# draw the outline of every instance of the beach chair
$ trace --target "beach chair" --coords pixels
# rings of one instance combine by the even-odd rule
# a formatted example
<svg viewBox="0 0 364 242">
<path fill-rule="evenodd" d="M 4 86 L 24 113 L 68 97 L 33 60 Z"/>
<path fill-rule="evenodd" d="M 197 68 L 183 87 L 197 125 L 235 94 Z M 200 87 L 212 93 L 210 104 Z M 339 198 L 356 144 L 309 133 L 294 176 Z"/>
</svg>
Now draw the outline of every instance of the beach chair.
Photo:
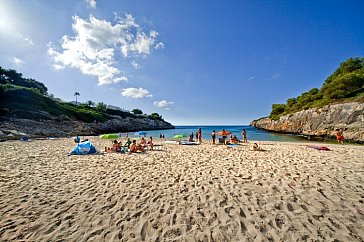
<svg viewBox="0 0 364 242">
<path fill-rule="evenodd" d="M 225 138 L 219 138 L 219 140 L 218 144 L 225 144 Z"/>
</svg>

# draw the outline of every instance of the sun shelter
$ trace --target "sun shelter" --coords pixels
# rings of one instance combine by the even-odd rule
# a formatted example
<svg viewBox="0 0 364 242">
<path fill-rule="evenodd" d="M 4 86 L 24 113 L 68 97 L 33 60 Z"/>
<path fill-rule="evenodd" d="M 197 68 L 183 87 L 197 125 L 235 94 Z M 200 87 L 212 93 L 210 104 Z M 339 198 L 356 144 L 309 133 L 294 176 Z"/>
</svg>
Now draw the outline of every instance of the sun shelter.
<svg viewBox="0 0 364 242">
<path fill-rule="evenodd" d="M 68 154 L 71 155 L 81 155 L 96 154 L 97 152 L 97 151 L 94 145 L 89 141 L 85 141 L 77 144 L 75 148 Z"/>
</svg>

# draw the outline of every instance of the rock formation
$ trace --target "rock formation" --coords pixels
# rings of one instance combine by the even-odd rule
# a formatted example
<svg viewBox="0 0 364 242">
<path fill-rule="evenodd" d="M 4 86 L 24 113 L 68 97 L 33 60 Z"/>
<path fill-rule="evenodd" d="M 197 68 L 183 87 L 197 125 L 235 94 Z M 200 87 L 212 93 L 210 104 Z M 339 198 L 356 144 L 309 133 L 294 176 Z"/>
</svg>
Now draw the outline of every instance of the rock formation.
<svg viewBox="0 0 364 242">
<path fill-rule="evenodd" d="M 312 137 L 319 137 L 325 139 L 330 139 L 334 138 L 337 129 L 344 129 L 345 140 L 349 140 L 356 143 L 364 143 L 364 103 L 354 102 L 350 102 L 348 103 L 344 103 L 328 105 L 321 108 L 314 108 L 282 116 L 276 121 L 269 118 L 263 118 L 252 121 L 250 125 L 260 129 L 284 133 L 300 134 Z"/>
<path fill-rule="evenodd" d="M 31 138 L 48 137 L 66 137 L 80 135 L 95 135 L 112 132 L 119 132 L 143 130 L 172 129 L 175 127 L 168 122 L 150 119 L 146 117 L 138 118 L 133 118 L 129 117 L 123 118 L 119 116 L 113 116 L 113 118 L 103 123 L 87 123 L 75 120 L 64 119 L 66 120 L 59 119 L 39 121 L 27 119 L 3 119 L 0 123 L 0 140 L 20 139 L 23 136 L 27 136 Z"/>
</svg>

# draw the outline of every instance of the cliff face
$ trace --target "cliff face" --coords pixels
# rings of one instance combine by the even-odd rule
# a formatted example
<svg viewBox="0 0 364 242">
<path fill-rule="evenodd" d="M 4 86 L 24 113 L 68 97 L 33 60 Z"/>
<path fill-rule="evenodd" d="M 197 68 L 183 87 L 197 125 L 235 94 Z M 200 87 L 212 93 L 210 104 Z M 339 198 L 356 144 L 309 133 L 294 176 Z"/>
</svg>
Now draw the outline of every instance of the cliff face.
<svg viewBox="0 0 364 242">
<path fill-rule="evenodd" d="M 305 110 L 280 117 L 280 119 L 276 121 L 268 118 L 264 118 L 252 121 L 250 125 L 265 130 L 286 133 L 301 134 L 311 136 L 315 136 L 330 139 L 335 137 L 336 130 L 341 128 L 345 130 L 344 133 L 345 139 L 348 140 L 359 143 L 364 143 L 364 103 L 353 102 L 347 103 L 328 105 L 322 108 Z"/>
<path fill-rule="evenodd" d="M 80 135 L 96 135 L 102 133 L 132 131 L 143 130 L 172 129 L 175 127 L 166 121 L 154 120 L 147 118 L 129 118 L 131 117 L 122 118 L 118 116 L 113 116 L 113 118 L 103 123 L 87 123 L 74 120 L 58 120 L 60 119 L 42 121 L 38 121 L 26 119 L 14 119 L 2 120 L 0 123 L 0 140 L 18 139 L 25 135 L 29 136 L 30 138 L 45 137 L 66 137 Z"/>
</svg>

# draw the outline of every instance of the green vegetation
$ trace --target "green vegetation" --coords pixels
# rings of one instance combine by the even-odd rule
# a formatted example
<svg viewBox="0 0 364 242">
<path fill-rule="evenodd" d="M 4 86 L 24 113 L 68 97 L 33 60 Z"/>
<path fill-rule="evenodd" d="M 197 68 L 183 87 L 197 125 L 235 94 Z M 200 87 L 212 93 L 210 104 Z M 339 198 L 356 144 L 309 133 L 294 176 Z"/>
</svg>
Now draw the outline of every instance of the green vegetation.
<svg viewBox="0 0 364 242">
<path fill-rule="evenodd" d="M 143 114 L 143 112 L 139 109 L 133 109 L 131 112 L 135 114 Z"/>
<path fill-rule="evenodd" d="M 271 113 L 269 117 L 274 120 L 278 120 L 280 116 L 295 112 L 312 108 L 318 108 L 328 104 L 349 101 L 364 101 L 364 58 L 351 58 L 340 64 L 340 67 L 329 77 L 325 81 L 321 88 L 313 88 L 307 92 L 306 92 L 295 98 L 289 98 L 286 102 L 286 104 L 273 104 Z"/>
<path fill-rule="evenodd" d="M 144 118 L 144 117 L 125 111 L 111 109 L 107 109 L 107 105 L 101 102 L 97 104 L 90 100 L 85 103 L 80 103 L 77 105 L 63 101 L 47 94 L 47 89 L 44 84 L 31 79 L 23 78 L 21 73 L 18 73 L 14 70 L 7 70 L 0 67 L 0 115 L 4 117 L 22 118 L 36 120 L 47 120 L 56 118 L 66 120 L 74 119 L 86 122 L 103 122 L 113 117 L 111 116 L 119 116 L 123 118 L 129 117 L 134 118 Z M 158 119 L 164 121 L 160 115 L 155 112 L 147 117 L 154 120 Z M 77 101 L 77 97 L 81 94 L 75 91 L 76 103 Z M 142 113 L 140 109 L 133 109 L 138 110 Z"/>
</svg>

